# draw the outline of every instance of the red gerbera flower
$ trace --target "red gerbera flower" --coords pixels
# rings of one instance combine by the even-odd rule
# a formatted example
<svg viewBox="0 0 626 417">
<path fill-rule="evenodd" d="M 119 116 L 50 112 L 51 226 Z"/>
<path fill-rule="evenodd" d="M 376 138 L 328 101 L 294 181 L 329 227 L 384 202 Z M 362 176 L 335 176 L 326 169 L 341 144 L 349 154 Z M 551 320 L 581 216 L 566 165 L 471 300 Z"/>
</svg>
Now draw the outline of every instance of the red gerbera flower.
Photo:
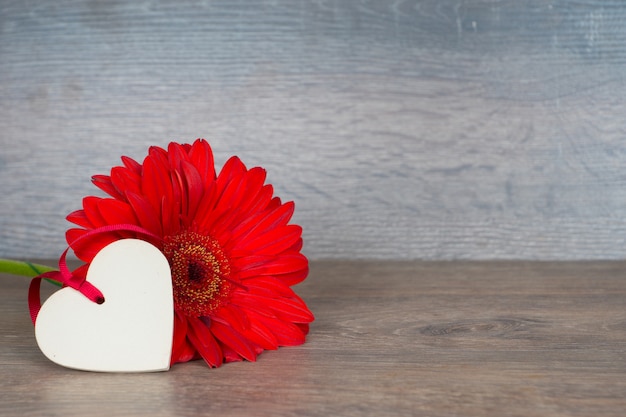
<svg viewBox="0 0 626 417">
<path fill-rule="evenodd" d="M 231 157 L 216 176 L 211 148 L 205 140 L 199 139 L 192 144 L 170 143 L 167 150 L 152 146 L 142 165 L 128 157 L 122 157 L 123 166 L 113 167 L 109 175 L 93 176 L 93 183 L 111 197 L 104 198 L 90 196 L 83 199 L 83 209 L 71 213 L 66 219 L 80 227 L 67 230 L 67 241 L 79 259 L 87 263 L 74 273 L 83 274 L 96 253 L 112 241 L 129 237 L 142 238 L 159 247 L 170 263 L 174 298 L 175 319 L 172 364 L 202 357 L 209 366 L 218 367 L 224 362 L 245 360 L 254 361 L 263 350 L 302 344 L 313 316 L 303 301 L 290 287 L 304 280 L 308 273 L 308 260 L 300 252 L 302 247 L 301 226 L 288 224 L 295 208 L 292 202 L 284 203 L 273 195 L 272 185 L 265 184 L 266 174 L 262 168 L 247 169 L 237 157 Z M 131 231 L 118 231 L 86 235 L 91 230 L 122 224 L 133 224 L 160 238 L 141 236 Z"/>
</svg>

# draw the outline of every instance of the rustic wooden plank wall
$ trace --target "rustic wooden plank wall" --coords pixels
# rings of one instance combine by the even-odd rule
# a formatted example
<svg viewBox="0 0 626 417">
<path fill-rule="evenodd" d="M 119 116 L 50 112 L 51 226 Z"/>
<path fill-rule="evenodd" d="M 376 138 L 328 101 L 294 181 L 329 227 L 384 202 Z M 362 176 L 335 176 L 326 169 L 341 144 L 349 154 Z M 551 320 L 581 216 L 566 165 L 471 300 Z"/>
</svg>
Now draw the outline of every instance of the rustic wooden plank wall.
<svg viewBox="0 0 626 417">
<path fill-rule="evenodd" d="M 231 154 L 239 154 L 248 165 L 264 165 L 281 198 L 296 200 L 296 221 L 305 226 L 306 252 L 310 257 L 460 259 L 614 259 L 626 256 L 626 88 L 626 4 L 618 0 L 578 1 L 559 0 L 297 1 L 0 1 L 0 256 L 54 258 L 64 249 L 65 214 L 79 207 L 82 196 L 96 192 L 88 180 L 92 174 L 108 172 L 122 154 L 141 159 L 149 145 L 205 137 L 213 144 L 220 165 Z"/>
</svg>

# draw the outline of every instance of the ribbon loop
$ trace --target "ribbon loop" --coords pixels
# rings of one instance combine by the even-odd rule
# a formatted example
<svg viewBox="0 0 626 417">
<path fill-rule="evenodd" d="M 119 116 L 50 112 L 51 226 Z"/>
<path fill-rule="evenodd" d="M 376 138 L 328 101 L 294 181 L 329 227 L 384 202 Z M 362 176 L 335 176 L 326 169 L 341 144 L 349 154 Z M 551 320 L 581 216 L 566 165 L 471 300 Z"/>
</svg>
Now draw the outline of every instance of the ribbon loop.
<svg viewBox="0 0 626 417">
<path fill-rule="evenodd" d="M 65 287 L 69 287 L 78 291 L 91 301 L 100 304 L 105 303 L 105 298 L 101 291 L 92 284 L 86 280 L 86 277 L 77 276 L 68 269 L 66 258 L 69 250 L 73 245 L 86 238 L 105 233 L 119 231 L 129 231 L 160 241 L 162 240 L 159 236 L 141 227 L 131 224 L 118 224 L 116 225 L 109 225 L 90 230 L 72 242 L 70 244 L 61 255 L 59 259 L 59 271 L 52 271 L 46 272 L 32 279 L 29 289 L 28 301 L 31 318 L 34 325 L 41 307 L 40 288 L 42 279 L 47 278 L 60 282 Z"/>
</svg>

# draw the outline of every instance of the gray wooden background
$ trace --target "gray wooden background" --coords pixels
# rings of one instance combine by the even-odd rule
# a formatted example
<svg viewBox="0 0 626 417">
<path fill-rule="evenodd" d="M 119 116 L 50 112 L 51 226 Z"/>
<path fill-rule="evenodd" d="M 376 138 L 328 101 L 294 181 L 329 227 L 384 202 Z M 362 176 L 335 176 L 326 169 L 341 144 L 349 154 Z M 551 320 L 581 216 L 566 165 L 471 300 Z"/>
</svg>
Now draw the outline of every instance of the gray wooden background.
<svg viewBox="0 0 626 417">
<path fill-rule="evenodd" d="M 230 154 L 238 154 L 249 166 L 263 165 L 281 198 L 296 201 L 296 221 L 305 228 L 305 253 L 312 258 L 529 259 L 613 259 L 626 257 L 626 3 L 622 1 L 509 0 L 371 1 L 362 0 L 166 1 L 1 1 L 0 13 L 0 257 L 56 258 L 64 248 L 65 214 L 79 207 L 82 196 L 98 192 L 90 183 L 91 174 L 107 173 L 123 154 L 142 160 L 149 145 L 206 137 L 213 145 L 220 166 Z"/>
</svg>

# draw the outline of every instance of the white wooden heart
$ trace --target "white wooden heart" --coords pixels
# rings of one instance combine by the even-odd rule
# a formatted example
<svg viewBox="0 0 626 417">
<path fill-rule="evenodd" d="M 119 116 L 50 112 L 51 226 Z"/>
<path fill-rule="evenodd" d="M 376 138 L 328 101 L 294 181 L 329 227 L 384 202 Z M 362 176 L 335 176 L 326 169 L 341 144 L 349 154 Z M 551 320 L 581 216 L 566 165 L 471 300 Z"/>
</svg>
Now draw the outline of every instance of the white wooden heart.
<svg viewBox="0 0 626 417">
<path fill-rule="evenodd" d="M 87 279 L 104 294 L 105 302 L 99 306 L 74 289 L 66 287 L 53 294 L 45 301 L 36 320 L 35 331 L 37 342 L 44 355 L 57 364 L 73 369 L 104 372 L 141 372 L 169 370 L 173 337 L 173 300 L 170 268 L 167 260 L 157 248 L 145 241 L 134 239 L 123 239 L 106 246 L 94 258 L 88 270 Z"/>
</svg>

